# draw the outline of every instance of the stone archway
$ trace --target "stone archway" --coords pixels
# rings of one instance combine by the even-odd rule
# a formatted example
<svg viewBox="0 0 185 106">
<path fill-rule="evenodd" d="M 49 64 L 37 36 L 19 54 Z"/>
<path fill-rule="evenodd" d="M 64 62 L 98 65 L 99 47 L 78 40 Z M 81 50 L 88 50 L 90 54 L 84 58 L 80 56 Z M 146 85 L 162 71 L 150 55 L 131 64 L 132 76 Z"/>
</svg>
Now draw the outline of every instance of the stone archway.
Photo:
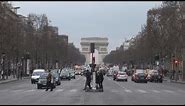
<svg viewBox="0 0 185 106">
<path fill-rule="evenodd" d="M 95 48 L 98 52 L 98 60 L 95 61 L 99 61 L 96 63 L 103 64 L 103 60 L 104 58 L 108 53 L 108 52 L 107 48 L 109 43 L 108 42 L 108 38 L 94 37 L 88 37 L 86 38 L 81 38 L 81 43 L 80 41 L 81 47 L 81 52 L 84 56 L 85 55 L 86 60 L 85 64 L 90 64 L 91 62 L 90 55 L 91 57 L 90 52 L 90 43 L 95 43 Z"/>
</svg>

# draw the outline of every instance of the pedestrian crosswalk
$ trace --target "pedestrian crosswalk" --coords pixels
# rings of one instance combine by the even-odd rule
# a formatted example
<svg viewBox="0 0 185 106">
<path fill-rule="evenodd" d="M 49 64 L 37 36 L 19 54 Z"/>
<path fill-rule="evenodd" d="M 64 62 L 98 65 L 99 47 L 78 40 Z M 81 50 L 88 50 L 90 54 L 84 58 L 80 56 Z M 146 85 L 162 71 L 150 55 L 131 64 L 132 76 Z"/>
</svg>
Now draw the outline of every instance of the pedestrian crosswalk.
<svg viewBox="0 0 185 106">
<path fill-rule="evenodd" d="M 104 92 L 120 93 L 121 92 L 130 93 L 134 93 L 147 94 L 154 93 L 159 94 L 163 93 L 168 94 L 176 94 L 174 93 L 183 94 L 181 93 L 185 94 L 185 90 L 178 89 L 174 91 L 175 90 L 162 89 L 158 90 L 154 89 L 147 89 L 149 90 L 141 89 L 136 89 L 130 90 L 132 89 L 126 89 L 126 88 L 122 90 L 117 89 L 113 89 L 109 90 L 109 89 L 104 90 Z M 46 92 L 45 89 L 26 89 L 28 90 L 24 89 L 17 89 L 13 90 L 7 89 L 3 89 L 5 90 L 0 90 L 0 94 L 5 93 L 17 94 L 18 92 L 18 94 L 25 93 L 39 93 Z M 82 92 L 82 90 L 80 89 L 54 89 L 53 92 L 60 93 L 60 92 L 64 92 L 67 93 L 65 92 L 71 93 Z"/>
<path fill-rule="evenodd" d="M 175 90 L 175 91 L 163 89 L 164 90 L 158 90 L 150 89 L 146 90 L 138 89 L 131 90 L 127 89 L 123 89 L 121 92 L 125 93 L 123 92 L 128 93 L 138 93 L 147 94 L 154 93 L 159 94 L 163 93 L 168 94 L 173 94 L 178 93 L 179 94 L 184 93 L 185 95 L 185 91 L 183 90 Z M 120 90 L 118 90 L 112 89 L 111 91 L 112 93 L 119 92 L 120 94 Z"/>
</svg>

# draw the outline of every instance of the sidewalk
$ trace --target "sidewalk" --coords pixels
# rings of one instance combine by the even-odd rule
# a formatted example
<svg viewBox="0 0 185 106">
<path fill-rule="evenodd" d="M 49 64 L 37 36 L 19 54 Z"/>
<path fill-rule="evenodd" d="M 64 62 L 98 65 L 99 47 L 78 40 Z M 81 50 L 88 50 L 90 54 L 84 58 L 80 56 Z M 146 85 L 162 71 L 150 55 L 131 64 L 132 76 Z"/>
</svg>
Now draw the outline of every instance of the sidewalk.
<svg viewBox="0 0 185 106">
<path fill-rule="evenodd" d="M 185 84 L 185 81 L 177 80 L 178 81 L 173 80 L 170 80 L 169 77 L 165 77 L 164 76 L 163 81 L 166 81 L 170 83 L 178 83 Z"/>
<path fill-rule="evenodd" d="M 13 76 L 9 76 L 8 79 L 2 80 L 2 79 L 0 79 L 0 84 L 2 84 L 2 83 L 12 82 L 13 81 L 19 80 L 17 78 L 13 78 Z M 22 79 L 29 79 L 30 77 L 24 77 Z M 22 80 L 20 79 L 20 80 Z"/>
</svg>

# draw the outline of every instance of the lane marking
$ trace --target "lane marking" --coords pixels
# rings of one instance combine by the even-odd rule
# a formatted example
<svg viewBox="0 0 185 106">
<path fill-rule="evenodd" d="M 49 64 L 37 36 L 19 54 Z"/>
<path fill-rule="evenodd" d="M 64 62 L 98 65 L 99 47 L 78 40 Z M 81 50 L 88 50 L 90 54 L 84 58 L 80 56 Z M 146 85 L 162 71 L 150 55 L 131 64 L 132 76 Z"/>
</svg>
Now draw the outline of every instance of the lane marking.
<svg viewBox="0 0 185 106">
<path fill-rule="evenodd" d="M 185 91 L 180 89 L 179 88 L 178 92 L 185 93 Z"/>
<path fill-rule="evenodd" d="M 162 90 L 165 92 L 170 93 L 174 93 L 174 91 L 168 90 Z"/>
<path fill-rule="evenodd" d="M 7 92 L 11 90 L 9 90 L 0 90 L 0 92 Z"/>
<path fill-rule="evenodd" d="M 23 92 L 25 90 L 12 90 L 12 92 L 17 92 L 15 93 L 20 92 L 22 91 Z"/>
<path fill-rule="evenodd" d="M 139 89 L 136 91 L 143 93 L 148 93 L 144 90 Z"/>
<path fill-rule="evenodd" d="M 64 89 L 57 89 L 56 92 L 60 92 L 64 91 Z"/>
<path fill-rule="evenodd" d="M 37 91 L 34 89 L 30 89 L 32 90 L 23 91 L 27 93 L 30 92 Z"/>
<path fill-rule="evenodd" d="M 110 91 L 113 92 L 115 93 L 120 91 L 114 89 Z"/>
<path fill-rule="evenodd" d="M 71 92 L 77 92 L 77 89 L 73 89 L 71 90 L 69 91 Z"/>
<path fill-rule="evenodd" d="M 156 90 L 151 90 L 151 91 L 156 93 L 160 93 L 160 91 Z"/>
<path fill-rule="evenodd" d="M 125 89 L 125 92 L 132 93 L 132 91 L 127 89 Z"/>
</svg>

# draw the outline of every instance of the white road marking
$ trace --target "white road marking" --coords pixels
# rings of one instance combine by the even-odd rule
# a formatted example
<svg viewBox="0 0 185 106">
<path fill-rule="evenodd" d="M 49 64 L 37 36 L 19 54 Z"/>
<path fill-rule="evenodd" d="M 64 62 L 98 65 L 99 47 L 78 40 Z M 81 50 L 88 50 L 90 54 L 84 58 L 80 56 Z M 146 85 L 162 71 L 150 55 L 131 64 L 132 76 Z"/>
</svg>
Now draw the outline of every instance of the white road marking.
<svg viewBox="0 0 185 106">
<path fill-rule="evenodd" d="M 73 89 L 71 90 L 69 91 L 71 92 L 77 92 L 77 89 Z"/>
<path fill-rule="evenodd" d="M 11 92 L 23 92 L 23 90 L 14 90 Z"/>
<path fill-rule="evenodd" d="M 65 91 L 62 89 L 58 89 L 55 91 L 60 92 Z"/>
<path fill-rule="evenodd" d="M 125 89 L 125 92 L 132 93 L 132 91 L 127 89 Z"/>
<path fill-rule="evenodd" d="M 151 90 L 156 93 L 160 93 L 160 91 L 156 90 Z"/>
<path fill-rule="evenodd" d="M 143 93 L 148 93 L 146 91 L 139 89 L 136 91 Z"/>
<path fill-rule="evenodd" d="M 174 93 L 174 91 L 168 90 L 162 90 L 168 93 Z"/>
<path fill-rule="evenodd" d="M 112 90 L 110 91 L 112 92 L 119 92 L 119 91 L 114 89 Z"/>
<path fill-rule="evenodd" d="M 122 88 L 124 89 L 126 88 L 122 86 L 117 82 L 113 82 Z"/>
<path fill-rule="evenodd" d="M 32 92 L 37 90 L 33 89 L 31 90 L 23 91 L 26 92 Z"/>
<path fill-rule="evenodd" d="M 0 92 L 8 92 L 10 90 L 0 90 Z"/>
<path fill-rule="evenodd" d="M 185 93 L 185 91 L 180 89 L 179 88 L 178 92 Z"/>
</svg>

